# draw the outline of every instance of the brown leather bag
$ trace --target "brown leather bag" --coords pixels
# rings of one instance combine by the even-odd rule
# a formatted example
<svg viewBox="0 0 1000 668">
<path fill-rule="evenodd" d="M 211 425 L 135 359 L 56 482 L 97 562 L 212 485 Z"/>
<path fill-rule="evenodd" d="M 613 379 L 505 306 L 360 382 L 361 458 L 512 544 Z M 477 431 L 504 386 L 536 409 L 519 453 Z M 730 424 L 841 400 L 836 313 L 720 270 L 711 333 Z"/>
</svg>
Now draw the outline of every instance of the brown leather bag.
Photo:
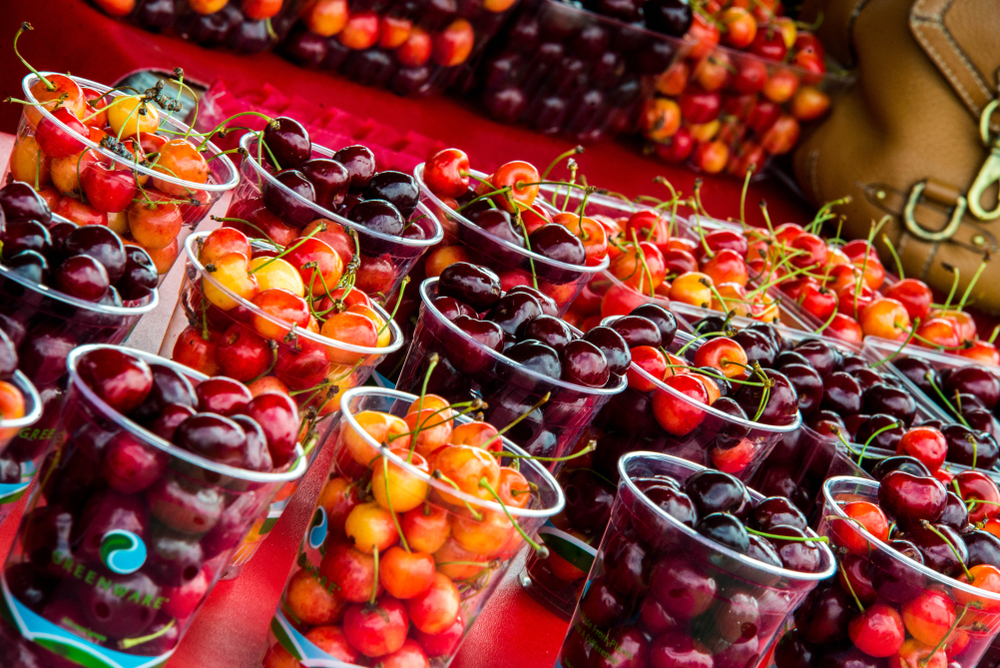
<svg viewBox="0 0 1000 668">
<path fill-rule="evenodd" d="M 816 204 L 850 195 L 851 203 L 837 210 L 846 214 L 845 236 L 866 238 L 873 222 L 892 215 L 883 229 L 899 253 L 906 275 L 921 278 L 946 294 L 955 276 L 948 266 L 958 268 L 963 291 L 985 256 L 1000 249 L 1000 205 L 997 196 L 1000 173 L 1000 112 L 995 111 L 1000 68 L 1000 0 L 808 0 L 801 16 L 806 22 L 824 14 L 818 33 L 833 57 L 856 68 L 857 82 L 836 104 L 829 118 L 801 143 L 794 156 L 795 175 L 806 194 Z M 1000 314 L 1000 256 L 987 265 L 969 300 L 979 310 Z M 880 238 L 879 249 L 888 269 L 895 267 Z"/>
</svg>

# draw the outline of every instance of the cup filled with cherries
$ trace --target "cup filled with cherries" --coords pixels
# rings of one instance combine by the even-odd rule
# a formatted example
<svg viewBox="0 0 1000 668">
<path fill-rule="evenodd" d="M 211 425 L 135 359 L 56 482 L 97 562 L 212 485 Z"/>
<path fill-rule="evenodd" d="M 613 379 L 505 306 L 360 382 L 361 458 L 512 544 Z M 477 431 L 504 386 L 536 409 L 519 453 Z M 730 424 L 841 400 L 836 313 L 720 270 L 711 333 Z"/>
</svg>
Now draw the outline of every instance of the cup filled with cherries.
<svg viewBox="0 0 1000 668">
<path fill-rule="evenodd" d="M 33 464 L 23 467 L 14 448 L 8 454 L 7 449 L 13 439 L 20 436 L 41 436 L 41 431 L 32 427 L 42 416 L 42 401 L 37 389 L 18 368 L 17 350 L 0 321 L 0 525 L 10 515 L 13 504 L 18 501 L 27 489 L 33 477 Z"/>
<path fill-rule="evenodd" d="M 24 105 L 14 147 L 4 174 L 35 187 L 55 213 L 78 225 L 102 225 L 146 250 L 161 276 L 171 269 L 187 233 L 207 216 L 214 202 L 239 182 L 239 175 L 231 161 L 207 140 L 173 117 L 181 108 L 177 100 L 166 93 L 163 82 L 144 91 L 119 90 L 70 75 L 32 71 L 22 82 Z M 183 86 L 183 74 L 179 69 L 170 85 Z M 31 25 L 24 24 L 18 36 Z"/>
<path fill-rule="evenodd" d="M 620 481 L 609 524 L 555 665 L 565 668 L 596 666 L 712 666 L 732 668 L 760 665 L 786 620 L 815 587 L 835 573 L 838 566 L 825 540 L 808 529 L 805 517 L 784 497 L 762 497 L 728 474 L 704 468 L 670 455 L 639 451 L 625 455 L 618 463 Z"/>
<path fill-rule="evenodd" d="M 444 267 L 457 262 L 471 262 L 488 268 L 498 275 L 505 291 L 517 285 L 529 286 L 546 294 L 557 304 L 558 314 L 562 314 L 588 281 L 608 266 L 609 234 L 603 225 L 584 215 L 585 211 L 566 211 L 550 205 L 537 196 L 551 169 L 542 174 L 527 161 L 510 161 L 491 174 L 470 170 L 468 156 L 460 149 L 444 149 L 416 168 L 414 174 L 421 191 L 421 199 L 445 228 L 445 244 L 426 257 L 425 270 L 428 277 L 438 276 Z"/>
<path fill-rule="evenodd" d="M 946 486 L 910 457 L 898 457 L 882 462 L 874 473 L 876 481 L 839 477 L 829 479 L 823 486 L 824 504 L 818 531 L 829 538 L 840 560 L 837 577 L 813 591 L 795 615 L 794 628 L 779 641 L 773 658 L 778 668 L 819 665 L 833 660 L 833 665 L 912 666 L 975 666 L 1000 629 L 1000 541 L 991 530 L 998 512 L 996 484 L 979 471 L 964 471 Z"/>
<path fill-rule="evenodd" d="M 309 665 L 445 666 L 452 661 L 462 640 L 507 569 L 510 561 L 527 544 L 543 550 L 531 537 L 546 518 L 561 510 L 565 499 L 547 468 L 505 437 L 498 428 L 471 415 L 482 407 L 479 401 L 451 403 L 433 394 L 414 395 L 393 390 L 354 388 L 344 395 L 343 418 L 337 430 L 333 465 L 271 625 L 270 646 L 264 660 L 265 668 L 281 668 L 299 663 Z"/>
<path fill-rule="evenodd" d="M 260 133 L 249 132 L 241 138 L 241 180 L 223 222 L 253 237 L 262 237 L 285 247 L 296 237 L 308 233 L 321 224 L 326 226 L 325 237 L 342 258 L 346 267 L 355 259 L 354 281 L 357 287 L 385 303 L 424 252 L 442 240 L 443 232 L 440 222 L 419 200 L 418 184 L 412 175 L 392 170 L 379 170 L 373 151 L 362 145 L 347 146 L 335 151 L 313 144 L 305 127 L 287 116 L 271 120 Z"/>
<path fill-rule="evenodd" d="M 245 534 L 281 486 L 302 476 L 307 466 L 302 449 L 297 443 L 299 419 L 296 407 L 286 396 L 271 392 L 254 396 L 243 383 L 221 376 L 210 377 L 153 355 L 102 344 L 77 347 L 66 360 L 70 379 L 58 426 L 66 435 L 43 466 L 39 488 L 31 498 L 2 573 L 3 643 L 30 665 L 131 665 L 167 661 Z"/>
<path fill-rule="evenodd" d="M 498 275 L 483 267 L 462 262 L 449 265 L 438 278 L 427 279 L 421 286 L 422 305 L 414 339 L 401 370 L 397 387 L 411 392 L 424 388 L 456 403 L 479 398 L 486 403 L 482 410 L 489 423 L 507 425 L 506 435 L 532 455 L 546 460 L 553 471 L 558 469 L 602 406 L 626 387 L 627 351 L 623 346 L 602 350 L 603 343 L 587 340 L 556 316 L 555 303 L 546 295 L 528 286 L 515 286 L 503 293 Z"/>
</svg>

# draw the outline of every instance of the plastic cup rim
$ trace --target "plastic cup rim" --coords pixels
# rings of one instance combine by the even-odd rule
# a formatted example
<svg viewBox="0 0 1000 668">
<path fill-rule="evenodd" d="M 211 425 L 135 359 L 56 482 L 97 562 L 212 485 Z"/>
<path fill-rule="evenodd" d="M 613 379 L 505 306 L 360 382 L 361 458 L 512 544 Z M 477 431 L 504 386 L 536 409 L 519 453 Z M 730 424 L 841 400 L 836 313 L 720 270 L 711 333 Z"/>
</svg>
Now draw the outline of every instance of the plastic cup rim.
<svg viewBox="0 0 1000 668">
<path fill-rule="evenodd" d="M 621 483 L 627 485 L 633 494 L 660 517 L 666 520 L 673 527 L 683 532 L 686 537 L 694 539 L 704 546 L 716 550 L 725 556 L 751 568 L 786 579 L 804 581 L 820 581 L 832 576 L 836 572 L 837 562 L 829 546 L 821 541 L 815 541 L 823 553 L 828 566 L 822 571 L 815 573 L 806 573 L 766 564 L 709 539 L 681 522 L 650 501 L 632 480 L 626 471 L 626 465 L 636 459 L 652 459 L 692 469 L 692 473 L 710 469 L 680 458 L 665 454 L 648 451 L 634 451 L 619 458 L 618 467 Z M 751 488 L 747 487 L 753 498 L 758 501 L 766 497 Z M 807 528 L 807 536 L 818 537 L 811 528 Z"/>
<path fill-rule="evenodd" d="M 788 433 L 800 428 L 803 424 L 801 413 L 797 408 L 796 412 L 796 419 L 788 425 L 772 425 L 750 420 L 742 420 L 716 409 L 709 405 L 697 402 L 707 413 L 720 419 L 752 429 L 774 433 Z M 659 390 L 665 391 L 674 397 L 692 403 L 694 400 L 684 395 L 668 385 L 662 380 L 656 378 L 633 362 L 628 370 L 636 373 L 653 384 Z M 606 326 L 623 316 L 610 316 L 602 320 L 601 325 Z M 685 332 L 677 331 L 678 335 L 691 336 Z"/>
<path fill-rule="evenodd" d="M 388 326 L 391 333 L 391 341 L 387 347 L 365 347 L 328 338 L 318 333 L 311 332 L 305 329 L 295 328 L 296 335 L 321 345 L 364 355 L 385 355 L 399 350 L 403 343 L 403 336 L 399 327 L 384 309 L 373 302 L 372 307 Z M 220 283 L 207 271 L 197 258 L 198 252 L 194 245 L 208 236 L 210 232 L 203 231 L 190 234 L 185 242 L 185 250 L 188 256 L 188 261 L 198 272 L 199 278 L 209 281 L 212 285 L 255 315 L 258 315 L 279 326 L 293 326 L 262 311 L 255 305 Z"/>
<path fill-rule="evenodd" d="M 614 395 L 624 391 L 627 385 L 626 377 L 622 376 L 618 385 L 612 388 L 604 387 L 596 388 L 577 384 L 543 375 L 531 370 L 499 353 L 484 346 L 469 336 L 443 315 L 433 304 L 429 289 L 437 287 L 438 277 L 433 277 L 424 280 L 420 286 L 420 294 L 423 305 L 432 312 L 435 319 L 446 324 L 449 329 L 480 350 L 490 355 L 494 360 L 515 368 L 540 383 L 552 385 L 560 389 L 576 392 L 581 394 L 600 395 Z M 568 325 L 575 335 L 581 335 L 580 331 L 571 325 Z"/>
<path fill-rule="evenodd" d="M 229 172 L 229 178 L 223 183 L 196 183 L 177 178 L 168 174 L 156 171 L 106 150 L 66 125 L 39 103 L 31 106 L 41 113 L 46 119 L 55 124 L 87 147 L 114 161 L 140 173 L 171 184 L 195 191 L 202 191 L 221 194 L 236 187 L 239 182 L 239 173 L 227 155 L 223 153 L 210 141 L 206 141 L 206 145 L 213 156 L 220 160 Z M 105 85 L 72 75 L 54 72 L 41 72 L 41 76 L 65 76 L 84 87 L 92 88 L 100 93 L 111 93 L 113 97 L 126 95 Z M 22 89 L 28 102 L 37 103 L 36 99 L 30 91 L 30 84 L 41 79 L 31 72 L 22 79 Z M 188 131 L 191 127 L 172 117 L 161 117 L 161 124 L 166 121 L 177 129 Z"/>
<path fill-rule="evenodd" d="M 240 139 L 240 146 L 246 153 L 244 160 L 256 174 L 265 178 L 270 185 L 278 188 L 287 196 L 291 197 L 301 204 L 307 206 L 317 213 L 318 217 L 327 218 L 343 226 L 383 241 L 411 248 L 428 248 L 442 241 L 444 236 L 444 231 L 440 222 L 426 206 L 418 200 L 417 209 L 434 223 L 435 234 L 430 239 L 412 239 L 390 235 L 367 228 L 302 197 L 277 180 L 270 172 L 258 163 L 256 157 L 249 148 L 249 144 L 258 138 L 256 134 L 248 132 Z M 335 152 L 317 143 L 312 143 L 312 150 L 318 152 L 326 159 L 331 159 Z"/>
<path fill-rule="evenodd" d="M 425 163 L 421 163 L 414 168 L 414 175 L 422 195 L 432 201 L 440 210 L 448 212 L 448 216 L 472 231 L 487 237 L 493 242 L 508 250 L 531 260 L 562 271 L 575 272 L 581 274 L 595 274 L 605 269 L 611 264 L 607 254 L 598 265 L 574 265 L 551 259 L 537 253 L 515 245 L 505 240 L 500 239 L 477 226 L 462 214 L 450 208 L 435 194 L 427 187 L 423 179 L 423 172 Z M 470 169 L 471 174 L 484 178 L 489 176 L 482 172 Z"/>
<path fill-rule="evenodd" d="M 855 525 L 855 530 L 863 535 L 865 539 L 886 551 L 894 558 L 902 561 L 909 567 L 926 576 L 955 588 L 959 589 L 965 593 L 984 597 L 994 601 L 1000 602 L 1000 593 L 992 593 L 987 590 L 975 587 L 937 572 L 907 557 L 871 534 L 862 526 Z M 837 476 L 825 480 L 823 486 L 823 495 L 825 504 L 831 506 L 838 519 L 849 520 L 841 507 L 832 496 L 832 488 L 839 484 L 862 486 L 871 489 L 877 490 L 880 484 L 878 481 L 848 476 Z"/>
<path fill-rule="evenodd" d="M 92 390 L 79 376 L 77 365 L 81 357 L 90 352 L 101 349 L 118 350 L 147 362 L 165 366 L 182 375 L 194 378 L 200 382 L 209 379 L 206 375 L 167 359 L 143 351 L 106 344 L 90 344 L 76 347 L 67 358 L 67 368 L 70 378 L 70 384 L 83 394 L 104 416 L 143 441 L 173 456 L 205 469 L 230 477 L 252 482 L 271 483 L 292 481 L 301 477 L 307 467 L 307 459 L 300 444 L 296 443 L 294 464 L 287 471 L 266 473 L 246 470 L 215 462 L 181 448 L 142 427 L 111 407 Z"/>
<path fill-rule="evenodd" d="M 503 507 L 496 501 L 487 501 L 445 485 L 426 472 L 419 469 L 401 458 L 385 446 L 378 443 L 358 424 L 350 403 L 359 396 L 372 395 L 379 395 L 412 402 L 418 400 L 419 396 L 393 389 L 359 386 L 346 391 L 341 398 L 341 410 L 342 416 L 353 430 L 363 438 L 373 450 L 388 458 L 394 464 L 439 490 L 467 502 L 472 506 L 498 513 L 504 513 Z M 545 519 L 561 512 L 565 504 L 565 497 L 559 484 L 548 470 L 536 461 L 530 458 L 526 452 L 504 436 L 500 436 L 506 451 L 525 456 L 520 462 L 527 462 L 557 495 L 557 503 L 552 507 L 543 509 L 519 508 L 508 506 L 507 511 L 513 516 L 517 517 Z M 474 421 L 469 415 L 455 417 L 454 419 L 465 423 Z"/>
<path fill-rule="evenodd" d="M 39 420 L 43 411 L 41 398 L 34 384 L 20 370 L 16 370 L 10 381 L 24 394 L 25 405 L 31 407 L 24 416 L 10 420 L 0 419 L 0 429 L 19 429 L 30 426 Z"/>
</svg>

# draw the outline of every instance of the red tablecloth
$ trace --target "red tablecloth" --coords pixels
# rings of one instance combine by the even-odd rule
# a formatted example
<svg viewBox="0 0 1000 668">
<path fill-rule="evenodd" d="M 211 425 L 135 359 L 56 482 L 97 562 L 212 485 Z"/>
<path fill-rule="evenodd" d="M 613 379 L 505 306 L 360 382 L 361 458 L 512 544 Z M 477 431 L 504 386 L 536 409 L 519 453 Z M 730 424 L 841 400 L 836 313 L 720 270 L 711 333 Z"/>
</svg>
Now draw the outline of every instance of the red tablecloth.
<svg viewBox="0 0 1000 668">
<path fill-rule="evenodd" d="M 37 30 L 21 39 L 22 52 L 38 69 L 67 72 L 108 83 L 135 69 L 183 67 L 188 76 L 209 84 L 217 79 L 269 82 L 286 93 L 321 101 L 357 115 L 393 123 L 467 150 L 476 167 L 488 170 L 517 157 L 545 166 L 556 155 L 573 146 L 567 141 L 496 124 L 475 113 L 472 105 L 450 99 L 409 100 L 343 80 L 301 70 L 270 54 L 246 57 L 214 52 L 108 20 L 79 0 L 2 0 L 0 36 L 8 36 L 0 46 L 0 94 L 21 97 L 20 80 L 26 72 L 15 59 L 10 41 L 21 21 L 30 21 Z M 238 580 L 219 584 L 168 666 L 172 668 L 255 668 L 263 651 L 268 623 L 328 465 L 322 454 L 297 495 L 257 555 Z M 563 638 L 567 624 L 530 599 L 516 582 L 519 563 L 513 566 L 466 641 L 454 665 L 458 668 L 550 668 Z M 644 194 L 666 196 L 666 190 L 653 184 L 653 177 L 661 174 L 689 194 L 696 175 L 661 164 L 615 142 L 591 146 L 578 160 L 590 183 L 633 196 Z M 766 197 L 774 221 L 803 220 L 809 211 L 776 180 L 766 179 L 753 184 L 748 199 L 752 223 L 761 219 L 756 204 Z M 707 179 L 702 196 L 710 212 L 721 217 L 737 215 L 741 183 L 723 179 Z M 15 132 L 20 106 L 0 104 L 0 131 Z M 0 531 L 0 555 L 6 552 L 19 519 L 16 514 Z M 6 159 L 8 148 L 0 143 L 0 155 Z"/>
</svg>

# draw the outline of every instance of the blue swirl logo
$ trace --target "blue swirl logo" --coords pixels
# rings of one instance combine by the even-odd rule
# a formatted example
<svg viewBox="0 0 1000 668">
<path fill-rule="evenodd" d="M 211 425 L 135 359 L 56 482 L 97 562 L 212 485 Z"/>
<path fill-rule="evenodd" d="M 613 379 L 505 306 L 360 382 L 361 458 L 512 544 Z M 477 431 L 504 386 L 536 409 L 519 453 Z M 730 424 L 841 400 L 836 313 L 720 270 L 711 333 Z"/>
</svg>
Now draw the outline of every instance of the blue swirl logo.
<svg viewBox="0 0 1000 668">
<path fill-rule="evenodd" d="M 319 549 L 325 541 L 328 531 L 328 519 L 327 514 L 324 508 L 320 505 L 315 513 L 307 533 L 307 539 L 309 547 L 313 549 Z"/>
<path fill-rule="evenodd" d="M 142 539 L 132 532 L 124 530 L 111 530 L 103 536 L 100 549 L 100 556 L 102 561 L 112 572 L 123 575 L 127 575 L 138 571 L 146 561 L 147 555 L 147 549 Z"/>
</svg>

